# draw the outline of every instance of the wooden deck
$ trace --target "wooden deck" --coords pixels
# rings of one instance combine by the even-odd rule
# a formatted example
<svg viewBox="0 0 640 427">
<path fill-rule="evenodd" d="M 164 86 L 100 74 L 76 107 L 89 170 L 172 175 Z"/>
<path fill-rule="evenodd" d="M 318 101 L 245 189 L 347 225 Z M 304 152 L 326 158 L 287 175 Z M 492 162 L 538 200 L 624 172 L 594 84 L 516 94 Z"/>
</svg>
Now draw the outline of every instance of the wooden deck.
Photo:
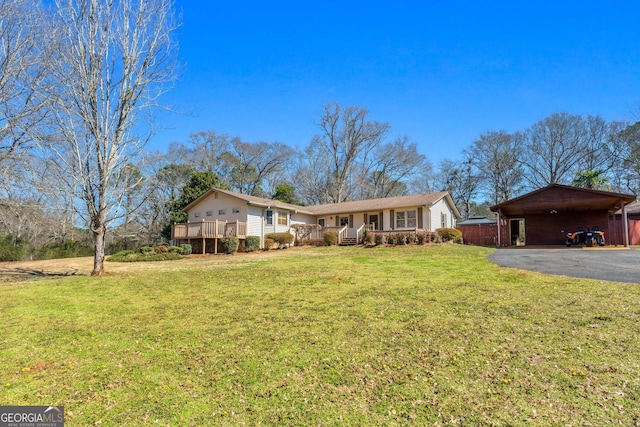
<svg viewBox="0 0 640 427">
<path fill-rule="evenodd" d="M 204 221 L 192 223 L 174 223 L 172 230 L 172 238 L 175 245 L 184 242 L 193 245 L 193 253 L 207 253 L 207 249 L 215 255 L 218 251 L 218 247 L 219 239 L 227 237 L 236 237 L 240 240 L 245 240 L 247 236 L 247 223 L 239 221 L 228 222 L 215 220 L 217 221 Z"/>
</svg>

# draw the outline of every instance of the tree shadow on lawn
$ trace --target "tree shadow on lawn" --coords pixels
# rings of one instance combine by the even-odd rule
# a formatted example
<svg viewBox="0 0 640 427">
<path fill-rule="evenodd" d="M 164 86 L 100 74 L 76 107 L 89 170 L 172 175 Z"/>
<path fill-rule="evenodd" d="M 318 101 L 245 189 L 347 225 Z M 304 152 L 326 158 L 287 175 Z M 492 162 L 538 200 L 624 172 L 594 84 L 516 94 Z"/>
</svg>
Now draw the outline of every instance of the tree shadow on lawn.
<svg viewBox="0 0 640 427">
<path fill-rule="evenodd" d="M 50 271 L 27 268 L 6 268 L 4 269 L 0 269 L 0 281 L 13 281 L 21 279 L 36 277 L 56 277 L 75 276 L 79 270 L 74 268 L 66 271 Z"/>
</svg>

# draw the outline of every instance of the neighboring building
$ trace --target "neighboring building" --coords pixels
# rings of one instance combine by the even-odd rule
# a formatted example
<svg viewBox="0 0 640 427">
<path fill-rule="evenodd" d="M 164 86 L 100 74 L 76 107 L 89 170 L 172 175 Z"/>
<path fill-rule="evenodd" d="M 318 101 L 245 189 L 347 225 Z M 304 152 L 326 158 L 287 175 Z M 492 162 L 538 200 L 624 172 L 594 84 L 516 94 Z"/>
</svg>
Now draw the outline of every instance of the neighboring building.
<svg viewBox="0 0 640 427">
<path fill-rule="evenodd" d="M 628 223 L 629 241 L 629 245 L 640 245 L 640 202 L 636 201 L 626 206 L 626 211 Z M 616 212 L 616 235 L 621 237 L 623 232 L 622 225 L 623 222 L 621 209 Z"/>
<path fill-rule="evenodd" d="M 314 206 L 300 206 L 213 188 L 184 208 L 188 215 L 188 223 L 174 224 L 172 236 L 175 243 L 188 242 L 194 245 L 194 253 L 217 252 L 218 239 L 227 236 L 236 236 L 242 241 L 248 236 L 259 236 L 263 246 L 265 235 L 276 232 L 293 232 L 291 226 L 295 224 L 318 224 L 325 230 L 338 231 L 339 243 L 360 243 L 365 229 L 384 232 L 397 231 L 414 231 L 423 230 L 432 231 L 438 228 L 454 227 L 460 214 L 448 192 L 441 192 L 429 194 L 366 200 Z M 315 238 L 321 238 L 321 232 Z"/>
<path fill-rule="evenodd" d="M 469 244 L 491 246 L 497 246 L 497 221 L 488 219 L 483 216 L 473 216 L 468 219 L 457 223 L 456 228 L 462 232 L 462 236 L 464 244 Z"/>
<path fill-rule="evenodd" d="M 543 188 L 491 207 L 491 211 L 498 213 L 498 245 L 562 245 L 566 240 L 566 234 L 581 229 L 599 229 L 605 232 L 606 244 L 629 245 L 626 239 L 628 224 L 623 221 L 624 215 L 616 217 L 615 212 L 619 210 L 626 212 L 627 206 L 637 198 L 633 195 L 587 189 L 555 184 Z"/>
</svg>

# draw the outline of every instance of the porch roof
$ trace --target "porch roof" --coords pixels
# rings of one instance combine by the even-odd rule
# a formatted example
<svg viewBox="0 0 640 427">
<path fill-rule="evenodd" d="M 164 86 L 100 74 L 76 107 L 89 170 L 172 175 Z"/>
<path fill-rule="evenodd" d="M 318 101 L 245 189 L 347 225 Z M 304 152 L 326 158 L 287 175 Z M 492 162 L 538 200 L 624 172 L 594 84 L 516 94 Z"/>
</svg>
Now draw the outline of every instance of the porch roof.
<svg viewBox="0 0 640 427">
<path fill-rule="evenodd" d="M 435 193 L 385 198 L 364 200 L 312 206 L 305 207 L 316 216 L 347 213 L 380 211 L 386 209 L 393 209 L 420 206 L 429 207 L 440 200 L 444 198 L 448 199 L 449 205 L 459 219 L 460 215 L 448 192 L 437 192 Z"/>
</svg>

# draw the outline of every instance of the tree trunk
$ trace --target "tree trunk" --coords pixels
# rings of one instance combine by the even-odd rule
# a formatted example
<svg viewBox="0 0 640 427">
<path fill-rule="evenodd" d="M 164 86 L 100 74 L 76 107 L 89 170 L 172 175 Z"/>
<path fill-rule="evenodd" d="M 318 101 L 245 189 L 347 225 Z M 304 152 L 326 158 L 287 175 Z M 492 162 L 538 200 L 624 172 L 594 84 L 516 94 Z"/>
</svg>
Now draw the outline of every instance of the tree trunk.
<svg viewBox="0 0 640 427">
<path fill-rule="evenodd" d="M 104 225 L 95 228 L 93 232 L 94 232 L 94 265 L 93 270 L 91 274 L 93 276 L 101 276 L 104 272 L 105 248 L 105 240 L 106 228 Z"/>
</svg>

